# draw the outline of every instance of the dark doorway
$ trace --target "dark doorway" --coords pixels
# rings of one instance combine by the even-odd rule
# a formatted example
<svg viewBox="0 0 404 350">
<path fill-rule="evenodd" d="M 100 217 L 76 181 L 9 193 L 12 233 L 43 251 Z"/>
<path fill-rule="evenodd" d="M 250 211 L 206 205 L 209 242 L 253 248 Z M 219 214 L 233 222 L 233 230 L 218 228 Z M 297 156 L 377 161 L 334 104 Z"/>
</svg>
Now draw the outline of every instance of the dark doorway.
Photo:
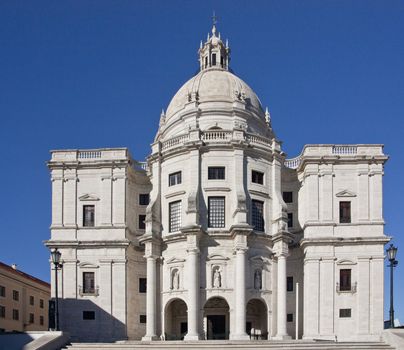
<svg viewBox="0 0 404 350">
<path fill-rule="evenodd" d="M 208 317 L 207 315 L 208 330 L 207 335 L 207 339 L 227 339 L 226 330 L 226 316 L 224 315 L 209 315 Z"/>
<path fill-rule="evenodd" d="M 187 326 L 187 322 L 181 322 L 180 324 L 181 340 L 183 340 L 188 331 Z"/>
</svg>

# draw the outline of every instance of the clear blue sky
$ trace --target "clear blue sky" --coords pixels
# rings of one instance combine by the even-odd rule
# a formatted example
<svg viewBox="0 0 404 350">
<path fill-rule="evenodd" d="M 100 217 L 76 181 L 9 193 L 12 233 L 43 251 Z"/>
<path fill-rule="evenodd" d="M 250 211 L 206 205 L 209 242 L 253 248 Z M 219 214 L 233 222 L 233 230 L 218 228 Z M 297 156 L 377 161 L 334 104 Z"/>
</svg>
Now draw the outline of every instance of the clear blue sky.
<svg viewBox="0 0 404 350">
<path fill-rule="evenodd" d="M 161 109 L 165 108 L 178 88 L 198 70 L 196 49 L 211 27 L 212 9 L 219 15 L 218 27 L 224 38 L 228 37 L 232 51 L 231 68 L 256 91 L 264 106 L 270 107 L 274 128 L 290 157 L 297 156 L 306 143 L 383 143 L 387 154 L 392 156 L 385 168 L 384 187 L 386 233 L 395 237 L 393 243 L 399 246 L 398 258 L 401 262 L 396 269 L 396 314 L 404 323 L 404 299 L 398 297 L 404 291 L 404 242 L 402 229 L 404 186 L 403 132 L 404 92 L 404 2 L 391 0 L 366 0 L 190 1 L 111 1 L 96 0 L 54 1 L 1 0 L 0 5 L 0 150 L 1 163 L 0 180 L 1 262 L 17 263 L 20 269 L 49 281 L 48 253 L 41 241 L 48 239 L 51 213 L 50 179 L 46 165 L 50 149 L 110 147 L 128 146 L 136 159 L 144 160 L 157 128 Z"/>
</svg>

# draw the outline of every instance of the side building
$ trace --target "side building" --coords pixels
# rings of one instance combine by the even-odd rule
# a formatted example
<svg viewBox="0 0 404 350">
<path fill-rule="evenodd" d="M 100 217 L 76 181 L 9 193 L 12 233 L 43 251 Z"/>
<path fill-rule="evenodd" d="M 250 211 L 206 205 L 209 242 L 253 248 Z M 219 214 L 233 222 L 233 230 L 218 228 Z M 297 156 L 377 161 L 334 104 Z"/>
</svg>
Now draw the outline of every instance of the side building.
<svg viewBox="0 0 404 350">
<path fill-rule="evenodd" d="M 48 329 L 48 307 L 50 296 L 50 284 L 21 271 L 17 269 L 16 265 L 8 265 L 0 262 L 0 332 L 11 331 L 39 331 Z"/>
</svg>

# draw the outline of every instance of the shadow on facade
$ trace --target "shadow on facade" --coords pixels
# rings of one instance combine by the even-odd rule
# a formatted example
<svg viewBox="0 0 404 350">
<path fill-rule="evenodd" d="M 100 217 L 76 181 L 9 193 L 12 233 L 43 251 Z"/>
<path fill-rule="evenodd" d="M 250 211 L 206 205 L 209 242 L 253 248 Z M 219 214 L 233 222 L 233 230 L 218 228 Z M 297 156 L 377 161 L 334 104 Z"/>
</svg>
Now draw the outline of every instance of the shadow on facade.
<svg viewBox="0 0 404 350">
<path fill-rule="evenodd" d="M 60 329 L 70 333 L 71 337 L 71 341 L 90 342 L 112 342 L 118 340 L 124 340 L 128 338 L 125 324 L 120 320 L 112 315 L 115 312 L 119 312 L 124 319 L 126 310 L 112 310 L 112 312 L 103 309 L 90 300 L 80 299 L 59 299 L 59 311 Z"/>
</svg>

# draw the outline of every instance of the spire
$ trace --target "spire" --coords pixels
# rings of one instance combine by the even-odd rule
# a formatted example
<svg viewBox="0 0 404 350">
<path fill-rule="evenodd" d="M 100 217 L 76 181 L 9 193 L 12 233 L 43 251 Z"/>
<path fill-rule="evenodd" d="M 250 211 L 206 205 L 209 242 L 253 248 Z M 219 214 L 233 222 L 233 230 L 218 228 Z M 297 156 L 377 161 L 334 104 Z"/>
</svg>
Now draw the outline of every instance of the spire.
<svg viewBox="0 0 404 350">
<path fill-rule="evenodd" d="M 212 25 L 211 36 L 208 32 L 206 43 L 201 43 L 198 53 L 199 54 L 200 70 L 210 69 L 211 68 L 222 69 L 229 70 L 230 53 L 230 49 L 228 45 L 228 41 L 226 41 L 226 46 L 221 39 L 221 34 L 217 30 L 217 17 L 214 11 L 213 13 L 212 20 L 213 24 Z"/>
</svg>

